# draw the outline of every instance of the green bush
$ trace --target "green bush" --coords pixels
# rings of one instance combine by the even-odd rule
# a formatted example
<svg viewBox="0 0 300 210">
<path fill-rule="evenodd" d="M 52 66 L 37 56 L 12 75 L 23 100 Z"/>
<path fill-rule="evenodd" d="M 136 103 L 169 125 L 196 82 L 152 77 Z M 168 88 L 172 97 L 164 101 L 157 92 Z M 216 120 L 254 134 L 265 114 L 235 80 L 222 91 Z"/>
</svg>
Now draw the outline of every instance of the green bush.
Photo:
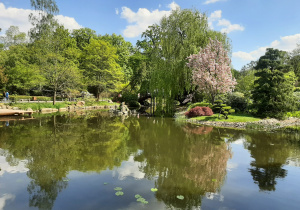
<svg viewBox="0 0 300 210">
<path fill-rule="evenodd" d="M 33 97 L 37 97 L 35 98 L 39 101 L 51 101 L 52 99 L 51 97 L 41 96 L 34 96 L 18 95 L 11 95 L 10 98 L 10 100 L 15 101 L 20 101 L 22 99 L 28 100 L 32 100 Z"/>
<path fill-rule="evenodd" d="M 234 109 L 241 112 L 247 111 L 246 110 L 248 106 L 248 103 L 246 98 L 245 98 L 243 93 L 238 92 L 234 92 L 234 93 L 228 95 L 227 98 L 227 104 L 231 106 Z"/>
<path fill-rule="evenodd" d="M 189 110 L 198 106 L 199 107 L 209 107 L 213 106 L 209 103 L 203 102 L 198 102 L 194 103 L 188 106 L 187 111 L 189 111 Z"/>
<path fill-rule="evenodd" d="M 228 115 L 235 112 L 235 110 L 233 109 L 231 109 L 231 107 L 226 105 L 225 103 L 224 105 L 222 100 L 216 100 L 214 105 L 213 106 L 213 110 L 215 114 L 219 113 L 218 117 L 219 119 L 221 114 L 222 115 L 226 118 L 224 119 L 228 119 Z"/>
</svg>

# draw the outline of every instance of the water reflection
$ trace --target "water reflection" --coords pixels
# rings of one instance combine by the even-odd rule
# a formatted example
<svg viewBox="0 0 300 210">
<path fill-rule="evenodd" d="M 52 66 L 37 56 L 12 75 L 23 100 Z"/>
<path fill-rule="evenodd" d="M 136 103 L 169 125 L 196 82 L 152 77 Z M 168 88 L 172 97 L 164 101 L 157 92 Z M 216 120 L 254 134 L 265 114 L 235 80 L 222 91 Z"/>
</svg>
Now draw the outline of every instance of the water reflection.
<svg viewBox="0 0 300 210">
<path fill-rule="evenodd" d="M 265 191 L 275 191 L 276 189 L 277 180 L 281 178 L 285 178 L 287 175 L 287 170 L 283 168 L 287 161 L 290 156 L 293 149 L 293 145 L 286 140 L 289 140 L 281 137 L 283 136 L 279 134 L 263 133 L 255 134 L 249 134 L 246 138 L 248 143 L 246 147 L 251 152 L 251 156 L 255 159 L 250 163 L 251 167 L 249 170 L 252 176 L 255 183 L 258 184 L 260 190 Z"/>
<path fill-rule="evenodd" d="M 191 209 L 201 206 L 203 199 L 211 199 L 216 196 L 221 202 L 225 199 L 220 193 L 226 179 L 228 166 L 227 162 L 233 155 L 231 150 L 230 143 L 244 138 L 244 147 L 249 150 L 253 159 L 249 167 L 249 172 L 262 191 L 276 191 L 276 180 L 287 177 L 287 171 L 283 167 L 289 162 L 297 162 L 299 155 L 299 144 L 295 145 L 291 140 L 292 136 L 281 136 L 284 134 L 271 134 L 187 125 L 175 124 L 172 119 L 133 117 L 126 119 L 111 116 L 107 113 L 87 112 L 79 114 L 66 113 L 65 115 L 53 115 L 20 122 L 12 121 L 9 127 L 1 127 L 0 132 L 0 153 L 11 167 L 19 164 L 21 160 L 26 160 L 26 174 L 30 181 L 27 187 L 29 198 L 28 206 L 43 209 L 52 209 L 59 195 L 69 187 L 68 176 L 71 171 L 78 171 L 84 173 L 97 172 L 100 177 L 103 171 L 116 171 L 118 175 L 118 180 L 125 181 L 130 177 L 140 181 L 152 179 L 158 191 L 150 195 L 158 202 L 162 202 L 169 208 Z M 82 202 L 90 202 L 88 196 L 82 195 Z M 132 201 L 123 200 L 123 206 L 130 206 Z M 115 205 L 113 194 L 106 200 L 111 200 L 111 205 Z M 185 200 L 178 200 L 177 195 L 183 195 Z M 133 189 L 126 189 L 133 191 L 139 184 L 133 183 Z M 2 198 L 3 202 L 12 198 Z M 110 205 L 111 209 L 119 209 Z"/>
</svg>

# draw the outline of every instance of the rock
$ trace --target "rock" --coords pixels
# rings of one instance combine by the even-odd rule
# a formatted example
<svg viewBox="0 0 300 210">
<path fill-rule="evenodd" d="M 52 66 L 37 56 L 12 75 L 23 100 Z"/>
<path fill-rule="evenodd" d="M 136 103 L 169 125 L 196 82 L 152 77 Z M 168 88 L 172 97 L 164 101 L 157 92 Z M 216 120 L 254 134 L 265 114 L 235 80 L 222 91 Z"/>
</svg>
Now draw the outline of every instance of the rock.
<svg viewBox="0 0 300 210">
<path fill-rule="evenodd" d="M 67 111 L 67 108 L 59 108 L 58 110 L 59 112 L 63 112 Z"/>
<path fill-rule="evenodd" d="M 113 103 L 112 100 L 111 101 L 109 98 L 108 103 Z"/>
<path fill-rule="evenodd" d="M 30 108 L 27 108 L 26 111 L 34 111 Z"/>
<path fill-rule="evenodd" d="M 19 108 L 18 107 L 14 107 L 11 109 L 15 110 L 19 110 Z"/>
<path fill-rule="evenodd" d="M 77 106 L 84 106 L 85 105 L 85 101 L 78 101 L 76 105 Z"/>
</svg>

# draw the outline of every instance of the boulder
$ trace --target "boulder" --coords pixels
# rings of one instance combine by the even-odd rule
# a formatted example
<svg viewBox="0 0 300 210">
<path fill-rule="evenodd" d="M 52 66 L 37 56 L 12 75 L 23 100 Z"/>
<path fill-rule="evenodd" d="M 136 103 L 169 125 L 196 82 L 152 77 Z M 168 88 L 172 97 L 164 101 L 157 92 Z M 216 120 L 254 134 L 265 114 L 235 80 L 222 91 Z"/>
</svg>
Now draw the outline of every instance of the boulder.
<svg viewBox="0 0 300 210">
<path fill-rule="evenodd" d="M 85 101 L 78 101 L 76 105 L 77 106 L 84 106 L 85 105 Z"/>
</svg>

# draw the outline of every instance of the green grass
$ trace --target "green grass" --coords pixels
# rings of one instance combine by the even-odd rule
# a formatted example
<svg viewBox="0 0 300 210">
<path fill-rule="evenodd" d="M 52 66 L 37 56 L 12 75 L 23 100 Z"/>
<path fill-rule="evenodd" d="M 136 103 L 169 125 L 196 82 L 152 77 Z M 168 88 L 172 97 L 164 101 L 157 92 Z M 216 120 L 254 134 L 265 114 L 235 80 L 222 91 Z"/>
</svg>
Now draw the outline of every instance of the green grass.
<svg viewBox="0 0 300 210">
<path fill-rule="evenodd" d="M 222 117 L 221 116 L 219 120 L 218 118 L 218 114 L 215 114 L 211 116 L 204 116 L 192 118 L 193 119 L 199 120 L 202 121 L 216 121 L 233 122 L 252 122 L 261 120 L 260 118 L 254 117 L 250 115 L 244 114 L 233 114 L 228 116 L 228 119 L 226 119 Z"/>
<path fill-rule="evenodd" d="M 61 102 L 57 103 L 54 105 L 51 103 L 46 103 L 42 102 L 44 103 L 14 103 L 10 104 L 10 106 L 15 107 L 17 107 L 23 110 L 30 108 L 35 111 L 35 110 L 39 110 L 43 108 L 53 108 L 57 109 L 66 107 L 70 105 L 72 103 L 68 102 Z"/>
<path fill-rule="evenodd" d="M 15 107 L 17 107 L 23 110 L 30 108 L 35 111 L 44 108 L 56 108 L 54 109 L 64 108 L 68 107 L 68 106 L 76 104 L 76 102 L 57 102 L 54 106 L 53 103 L 39 102 L 41 103 L 11 103 L 10 106 Z M 109 103 L 106 101 L 102 101 L 96 102 L 98 101 L 94 101 L 90 102 L 86 102 L 85 106 L 103 106 L 107 105 L 108 106 L 118 105 L 120 104 L 114 103 Z"/>
</svg>

